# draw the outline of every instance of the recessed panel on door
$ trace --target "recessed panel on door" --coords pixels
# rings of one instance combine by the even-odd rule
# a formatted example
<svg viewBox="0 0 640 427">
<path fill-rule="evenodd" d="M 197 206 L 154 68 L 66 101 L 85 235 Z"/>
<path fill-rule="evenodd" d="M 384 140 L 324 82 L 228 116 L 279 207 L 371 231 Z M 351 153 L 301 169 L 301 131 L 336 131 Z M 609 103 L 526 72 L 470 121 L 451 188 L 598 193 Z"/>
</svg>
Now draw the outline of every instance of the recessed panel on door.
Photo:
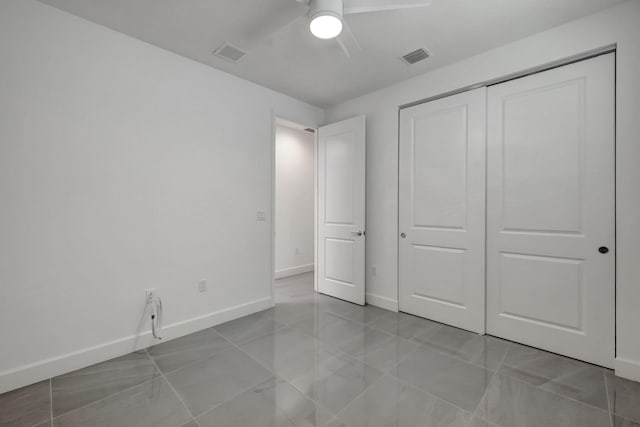
<svg viewBox="0 0 640 427">
<path fill-rule="evenodd" d="M 477 332 L 484 332 L 484 217 L 485 89 L 482 88 L 401 110 L 400 123 L 400 198 L 399 278 L 400 310 Z"/>
<path fill-rule="evenodd" d="M 614 56 L 609 54 L 490 87 L 488 91 L 487 224 L 487 333 L 609 367 L 614 363 L 614 276 L 615 272 L 614 209 Z"/>
<path fill-rule="evenodd" d="M 327 136 L 324 140 L 324 158 L 323 165 L 325 181 L 324 193 L 325 209 L 325 223 L 353 225 L 353 210 L 354 182 L 356 178 L 353 173 L 354 149 L 354 130 L 347 131 Z"/>
</svg>

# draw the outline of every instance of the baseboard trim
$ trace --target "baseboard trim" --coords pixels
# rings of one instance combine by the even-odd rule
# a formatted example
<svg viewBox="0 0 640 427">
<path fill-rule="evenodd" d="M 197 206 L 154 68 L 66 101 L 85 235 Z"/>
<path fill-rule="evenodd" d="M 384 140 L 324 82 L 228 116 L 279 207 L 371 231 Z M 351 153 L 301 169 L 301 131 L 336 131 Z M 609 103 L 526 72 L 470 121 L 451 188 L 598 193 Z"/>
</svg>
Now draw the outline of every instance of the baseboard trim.
<svg viewBox="0 0 640 427">
<path fill-rule="evenodd" d="M 640 362 L 622 358 L 617 357 L 614 362 L 615 375 L 624 378 L 639 382 L 640 382 Z"/>
<path fill-rule="evenodd" d="M 133 335 L 37 362 L 0 373 L 0 394 L 59 375 L 79 369 L 152 346 L 159 342 L 152 338 L 150 330 L 138 335 Z M 244 316 L 273 307 L 275 302 L 272 297 L 268 297 L 220 310 L 164 326 L 162 330 L 162 343 Z"/>
<path fill-rule="evenodd" d="M 314 271 L 314 264 L 306 264 L 308 265 L 303 265 L 284 269 L 276 271 L 274 275 L 275 279 L 279 279 L 296 275 Z"/>
<path fill-rule="evenodd" d="M 370 293 L 366 293 L 366 302 L 371 305 L 395 312 L 399 312 L 398 305 L 398 301 L 390 298 Z"/>
</svg>

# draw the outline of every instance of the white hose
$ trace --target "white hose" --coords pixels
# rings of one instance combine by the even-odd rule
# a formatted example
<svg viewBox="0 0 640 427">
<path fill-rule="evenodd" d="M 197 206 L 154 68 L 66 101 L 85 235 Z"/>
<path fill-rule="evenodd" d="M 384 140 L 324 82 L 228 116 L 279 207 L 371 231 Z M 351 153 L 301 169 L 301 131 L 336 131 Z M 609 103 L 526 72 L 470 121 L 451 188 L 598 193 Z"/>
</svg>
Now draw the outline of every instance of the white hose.
<svg viewBox="0 0 640 427">
<path fill-rule="evenodd" d="M 162 328 L 162 312 L 163 312 L 161 299 L 158 296 L 151 301 L 151 322 L 152 334 L 155 339 L 162 339 L 160 335 Z"/>
</svg>

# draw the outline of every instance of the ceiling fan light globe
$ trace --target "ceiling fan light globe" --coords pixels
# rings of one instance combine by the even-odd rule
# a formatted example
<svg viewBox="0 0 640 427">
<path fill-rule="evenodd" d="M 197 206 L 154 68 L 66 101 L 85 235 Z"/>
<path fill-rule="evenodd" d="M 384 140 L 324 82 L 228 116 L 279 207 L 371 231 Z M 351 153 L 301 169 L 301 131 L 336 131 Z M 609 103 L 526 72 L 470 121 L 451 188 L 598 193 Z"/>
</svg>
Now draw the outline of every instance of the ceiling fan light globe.
<svg viewBox="0 0 640 427">
<path fill-rule="evenodd" d="M 316 37 L 322 39 L 329 39 L 337 37 L 341 33 L 343 25 L 341 19 L 331 14 L 325 14 L 319 13 L 313 17 L 310 23 L 310 32 Z"/>
</svg>

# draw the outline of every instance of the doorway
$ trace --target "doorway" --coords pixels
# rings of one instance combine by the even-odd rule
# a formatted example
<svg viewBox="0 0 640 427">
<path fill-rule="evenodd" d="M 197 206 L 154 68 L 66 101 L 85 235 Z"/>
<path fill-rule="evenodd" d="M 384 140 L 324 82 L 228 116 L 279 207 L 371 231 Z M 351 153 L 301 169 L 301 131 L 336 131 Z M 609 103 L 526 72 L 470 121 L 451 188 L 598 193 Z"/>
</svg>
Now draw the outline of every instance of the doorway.
<svg viewBox="0 0 640 427">
<path fill-rule="evenodd" d="M 272 177 L 273 199 L 273 218 L 272 263 L 274 280 L 314 271 L 314 291 L 360 305 L 365 305 L 365 200 L 366 116 L 358 116 L 322 126 L 315 130 L 293 122 L 273 116 L 273 173 Z"/>
<path fill-rule="evenodd" d="M 275 125 L 275 185 L 274 208 L 274 279 L 282 279 L 315 271 L 315 169 L 316 161 L 315 130 L 293 122 L 277 118 Z"/>
</svg>

